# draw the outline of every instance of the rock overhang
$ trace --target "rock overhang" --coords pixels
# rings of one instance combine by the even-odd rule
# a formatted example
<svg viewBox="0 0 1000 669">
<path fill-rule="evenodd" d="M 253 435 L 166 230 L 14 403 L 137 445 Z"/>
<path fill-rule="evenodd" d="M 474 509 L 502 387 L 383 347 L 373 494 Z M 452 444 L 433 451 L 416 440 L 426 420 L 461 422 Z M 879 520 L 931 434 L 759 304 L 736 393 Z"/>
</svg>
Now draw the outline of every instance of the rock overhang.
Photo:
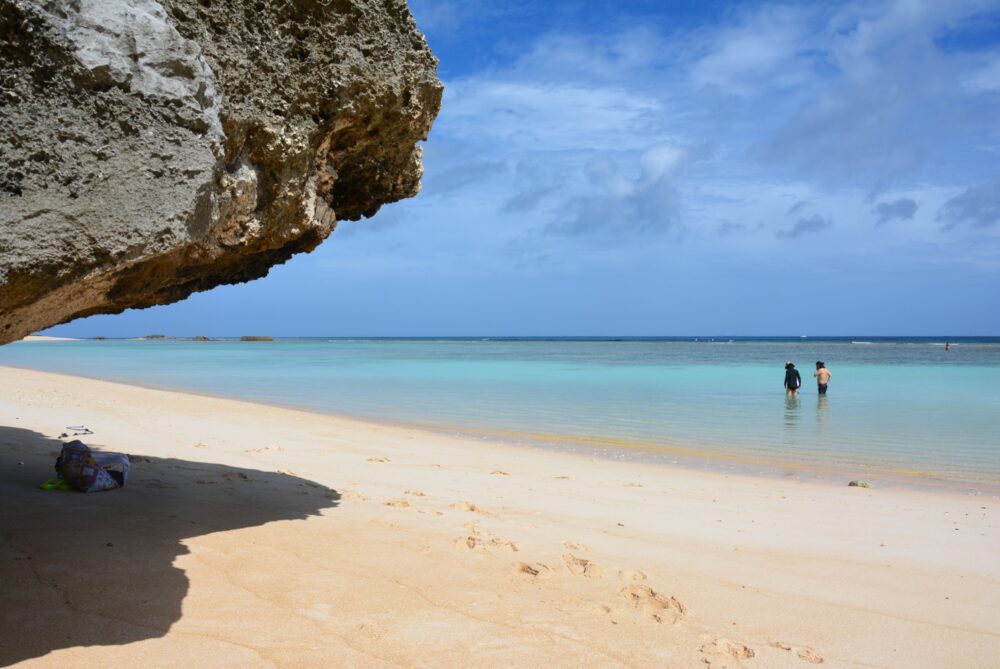
<svg viewBox="0 0 1000 669">
<path fill-rule="evenodd" d="M 257 279 L 296 253 L 312 250 L 334 230 L 337 220 L 372 216 L 382 205 L 417 194 L 422 171 L 420 141 L 425 139 L 440 107 L 442 90 L 434 58 L 403 0 L 232 0 L 223 4 L 193 0 L 0 0 L 0 343 L 16 340 L 30 332 L 78 317 L 172 302 L 214 286 Z"/>
</svg>

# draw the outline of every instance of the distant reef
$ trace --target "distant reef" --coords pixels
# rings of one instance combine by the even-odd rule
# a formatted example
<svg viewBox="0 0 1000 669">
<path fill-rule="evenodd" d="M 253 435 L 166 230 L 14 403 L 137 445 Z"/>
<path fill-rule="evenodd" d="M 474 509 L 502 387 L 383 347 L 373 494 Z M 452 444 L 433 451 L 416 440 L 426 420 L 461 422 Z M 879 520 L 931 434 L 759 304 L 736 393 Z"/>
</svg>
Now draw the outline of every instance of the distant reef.
<svg viewBox="0 0 1000 669">
<path fill-rule="evenodd" d="M 421 147 L 440 108 L 442 90 L 436 62 L 403 0 L 45 0 L 0 0 L 0 344 L 81 316 L 168 303 L 221 284 L 239 283 L 265 276 L 271 267 L 318 246 L 341 221 L 373 216 L 382 205 L 417 194 L 422 172 Z"/>
</svg>

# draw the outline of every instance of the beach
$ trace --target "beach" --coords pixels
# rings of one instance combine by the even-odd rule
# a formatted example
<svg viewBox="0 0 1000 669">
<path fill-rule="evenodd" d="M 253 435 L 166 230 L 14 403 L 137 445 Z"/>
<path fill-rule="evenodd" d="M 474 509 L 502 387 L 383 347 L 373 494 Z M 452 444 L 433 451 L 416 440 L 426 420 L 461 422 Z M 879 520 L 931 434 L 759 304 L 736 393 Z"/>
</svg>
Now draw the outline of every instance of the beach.
<svg viewBox="0 0 1000 669">
<path fill-rule="evenodd" d="M 855 343 L 849 338 L 794 340 L 745 339 L 717 342 L 659 338 L 620 340 L 575 338 L 521 339 L 381 339 L 279 338 L 271 342 L 203 341 L 172 339 L 26 342 L 0 348 L 0 366 L 18 367 L 283 406 L 489 441 L 531 445 L 610 458 L 784 475 L 862 478 L 880 486 L 897 484 L 938 485 L 959 490 L 1000 491 L 1000 467 L 993 416 L 1000 401 L 995 375 L 1000 366 L 1000 338 L 964 339 L 949 352 L 932 339 L 898 338 Z M 781 385 L 785 360 L 798 360 L 808 382 L 798 398 L 786 398 Z M 819 397 L 806 365 L 811 360 L 828 360 L 834 375 L 829 394 Z"/>
<path fill-rule="evenodd" d="M 80 339 L 64 337 L 59 337 L 44 335 L 29 335 L 20 340 L 26 342 L 59 342 L 78 341 Z"/>
<path fill-rule="evenodd" d="M 0 512 L 3 564 L 1 664 L 32 666 L 377 666 L 806 667 L 992 667 L 1000 656 L 1000 536 L 995 495 L 899 487 L 865 489 L 834 482 L 725 473 L 543 450 L 246 402 L 0 367 L 0 444 L 4 503 Z M 68 426 L 85 426 L 94 433 L 78 437 L 93 447 L 132 454 L 133 470 L 126 489 L 90 495 L 42 490 Z"/>
</svg>

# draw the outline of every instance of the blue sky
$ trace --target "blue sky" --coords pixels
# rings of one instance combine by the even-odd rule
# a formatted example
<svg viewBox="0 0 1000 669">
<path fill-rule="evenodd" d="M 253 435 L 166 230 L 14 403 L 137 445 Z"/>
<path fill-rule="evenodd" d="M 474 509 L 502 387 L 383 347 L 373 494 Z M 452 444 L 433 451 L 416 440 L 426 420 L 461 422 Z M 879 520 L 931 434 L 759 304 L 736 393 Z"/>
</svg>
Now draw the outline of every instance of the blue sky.
<svg viewBox="0 0 1000 669">
<path fill-rule="evenodd" d="M 1000 334 L 1000 0 L 780 3 L 595 0 L 410 0 L 414 14 L 438 56 L 446 90 L 443 109 L 425 149 L 425 188 L 418 198 L 386 207 L 370 220 L 343 223 L 321 248 L 273 270 L 267 279 L 194 296 L 176 305 L 83 320 L 51 330 L 66 336 L 198 335 L 599 335 Z"/>
</svg>

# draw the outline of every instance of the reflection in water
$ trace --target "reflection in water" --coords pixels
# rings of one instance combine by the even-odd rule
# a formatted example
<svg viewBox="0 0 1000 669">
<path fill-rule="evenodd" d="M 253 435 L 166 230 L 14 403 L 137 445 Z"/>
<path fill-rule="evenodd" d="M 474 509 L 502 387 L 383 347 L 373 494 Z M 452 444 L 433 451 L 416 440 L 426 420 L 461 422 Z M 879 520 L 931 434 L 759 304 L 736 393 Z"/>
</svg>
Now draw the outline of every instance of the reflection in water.
<svg viewBox="0 0 1000 669">
<path fill-rule="evenodd" d="M 827 419 L 828 399 L 826 395 L 818 395 L 817 416 L 817 429 L 819 433 L 825 433 L 827 426 Z"/>
<path fill-rule="evenodd" d="M 786 395 L 785 402 L 784 422 L 787 429 L 795 429 L 797 426 L 799 414 L 799 397 L 797 396 Z"/>
</svg>

